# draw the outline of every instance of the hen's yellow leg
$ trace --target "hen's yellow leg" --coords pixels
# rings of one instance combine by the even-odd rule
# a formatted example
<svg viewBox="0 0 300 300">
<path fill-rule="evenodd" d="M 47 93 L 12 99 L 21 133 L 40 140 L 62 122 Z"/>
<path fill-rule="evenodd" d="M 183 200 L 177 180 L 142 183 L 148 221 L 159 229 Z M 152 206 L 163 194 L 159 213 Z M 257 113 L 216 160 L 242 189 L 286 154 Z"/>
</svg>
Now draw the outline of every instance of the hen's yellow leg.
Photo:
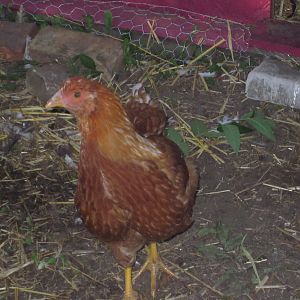
<svg viewBox="0 0 300 300">
<path fill-rule="evenodd" d="M 156 243 L 152 243 L 149 245 L 148 252 L 148 256 L 146 261 L 133 280 L 136 280 L 146 269 L 150 271 L 151 273 L 151 292 L 152 298 L 155 298 L 156 290 L 156 279 L 159 269 L 160 269 L 164 272 L 173 277 L 178 278 L 173 272 L 168 269 L 159 256 Z"/>
<path fill-rule="evenodd" d="M 132 268 L 130 267 L 126 267 L 125 270 L 125 291 L 124 295 L 123 300 L 136 300 L 138 299 L 137 294 L 133 289 L 132 286 Z"/>
</svg>

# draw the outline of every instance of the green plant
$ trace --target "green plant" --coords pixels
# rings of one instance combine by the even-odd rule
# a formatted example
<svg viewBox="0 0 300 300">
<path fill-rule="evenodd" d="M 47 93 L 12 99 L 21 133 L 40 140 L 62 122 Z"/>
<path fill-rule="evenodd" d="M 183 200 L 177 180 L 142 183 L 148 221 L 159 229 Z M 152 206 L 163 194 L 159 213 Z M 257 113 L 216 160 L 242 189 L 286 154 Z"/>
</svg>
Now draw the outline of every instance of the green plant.
<svg viewBox="0 0 300 300">
<path fill-rule="evenodd" d="M 6 206 L 2 206 L 0 209 L 0 214 L 3 214 L 9 212 L 9 210 L 10 210 L 8 205 L 4 205 Z"/>
<path fill-rule="evenodd" d="M 32 220 L 31 216 L 27 216 L 25 220 L 20 228 L 21 233 L 22 231 L 23 237 L 22 241 L 24 245 L 31 245 L 33 244 L 33 240 L 34 224 Z"/>
<path fill-rule="evenodd" d="M 9 4 L 6 8 L 7 17 L 8 21 L 13 22 L 15 22 L 17 18 L 17 11 L 13 10 Z"/>
<path fill-rule="evenodd" d="M 33 239 L 31 235 L 32 234 L 27 235 L 23 240 L 23 244 L 28 245 L 32 245 L 33 243 Z"/>
<path fill-rule="evenodd" d="M 178 145 L 185 156 L 187 156 L 189 152 L 189 147 L 187 143 L 185 141 L 182 136 L 178 131 L 171 127 L 167 127 L 165 131 L 165 134 L 167 137 Z"/>
<path fill-rule="evenodd" d="M 21 79 L 25 77 L 26 73 L 26 69 L 24 67 L 25 64 L 29 62 L 25 61 L 23 62 L 18 62 L 13 64 L 6 72 L 2 72 L 0 75 L 0 89 L 9 90 L 7 91 L 12 91 L 16 90 L 17 86 L 16 82 Z"/>
<path fill-rule="evenodd" d="M 255 130 L 272 141 L 276 141 L 273 130 L 275 129 L 275 123 L 271 120 L 265 117 L 261 111 L 250 111 L 239 118 L 230 118 L 226 115 L 220 120 L 216 128 L 209 128 L 206 123 L 198 119 L 191 119 L 187 121 L 191 131 L 197 138 L 212 139 L 224 138 L 234 151 L 236 153 L 240 151 L 241 135 L 248 134 L 254 130 Z M 186 156 L 189 152 L 189 147 L 185 137 L 184 138 L 185 133 L 183 130 L 179 131 L 175 129 L 170 130 L 169 127 L 166 131 L 167 136 L 176 143 L 177 143 Z"/>
<path fill-rule="evenodd" d="M 42 15 L 33 15 L 31 16 L 30 16 L 35 23 L 41 27 L 45 27 L 49 25 L 60 27 L 69 28 L 67 29 L 71 28 L 72 30 L 81 31 L 86 31 L 85 27 L 81 25 L 74 22 L 68 20 L 60 16 L 50 16 L 50 17 Z"/>
<path fill-rule="evenodd" d="M 111 11 L 107 10 L 108 11 L 104 11 L 103 17 L 104 23 L 104 31 L 105 33 L 110 35 L 112 31 L 112 17 L 113 19 Z"/>
<path fill-rule="evenodd" d="M 40 260 L 38 254 L 34 253 L 35 254 L 32 254 L 31 258 L 35 263 L 38 270 L 44 269 L 45 268 L 49 266 L 53 266 L 58 264 L 61 263 L 63 268 L 67 266 L 68 262 L 66 259 L 67 258 L 63 255 L 59 255 L 58 257 L 55 256 L 45 257 L 41 259 Z"/>
<path fill-rule="evenodd" d="M 246 122 L 253 127 L 260 133 L 269 139 L 273 141 L 275 141 L 275 137 L 273 131 L 276 127 L 274 122 L 271 120 L 266 118 L 262 112 L 260 111 L 253 111 L 243 115 L 240 119 L 241 121 L 245 121 Z"/>
<path fill-rule="evenodd" d="M 124 63 L 127 67 L 132 65 L 136 65 L 137 63 L 136 59 L 134 58 L 133 53 L 134 53 L 133 46 L 130 41 L 130 35 L 125 35 L 123 41 L 123 57 Z"/>
<path fill-rule="evenodd" d="M 95 24 L 94 22 L 94 18 L 92 16 L 88 15 L 87 14 L 84 18 L 84 26 L 87 32 L 91 32 L 93 29 Z"/>
<path fill-rule="evenodd" d="M 220 221 L 213 227 L 208 227 L 204 228 L 199 231 L 199 235 L 204 238 L 209 236 L 215 238 L 219 241 L 216 243 L 200 246 L 198 249 L 201 254 L 207 256 L 221 257 L 224 258 L 229 257 L 228 253 L 234 251 L 238 251 L 242 245 L 243 237 L 241 234 L 231 237 L 230 232 Z"/>
<path fill-rule="evenodd" d="M 251 132 L 252 128 L 264 136 L 272 141 L 275 141 L 275 137 L 273 131 L 275 128 L 275 123 L 271 120 L 266 118 L 262 112 L 258 111 L 252 111 L 245 114 L 238 120 L 232 120 L 228 122 L 221 122 L 218 128 L 219 131 L 224 133 L 225 138 L 234 151 L 238 153 L 240 149 L 240 134 Z"/>
<path fill-rule="evenodd" d="M 70 76 L 81 75 L 88 77 L 96 77 L 100 75 L 101 73 L 102 72 L 98 71 L 95 63 L 93 59 L 87 55 L 83 54 L 81 54 L 74 56 L 68 63 L 68 65 Z"/>
<path fill-rule="evenodd" d="M 214 62 L 212 62 L 208 69 L 210 73 L 211 72 L 215 72 L 218 76 L 219 75 L 223 73 L 221 66 L 220 67 L 221 63 L 216 61 Z"/>
<path fill-rule="evenodd" d="M 35 263 L 38 269 L 40 270 L 49 266 L 50 265 L 55 265 L 56 263 L 56 258 L 53 256 L 44 258 L 40 260 L 37 254 L 33 254 L 31 258 Z"/>
<path fill-rule="evenodd" d="M 17 88 L 17 84 L 14 82 L 9 82 L 7 83 L 0 83 L 0 90 L 3 89 L 7 91 L 15 91 Z"/>
</svg>

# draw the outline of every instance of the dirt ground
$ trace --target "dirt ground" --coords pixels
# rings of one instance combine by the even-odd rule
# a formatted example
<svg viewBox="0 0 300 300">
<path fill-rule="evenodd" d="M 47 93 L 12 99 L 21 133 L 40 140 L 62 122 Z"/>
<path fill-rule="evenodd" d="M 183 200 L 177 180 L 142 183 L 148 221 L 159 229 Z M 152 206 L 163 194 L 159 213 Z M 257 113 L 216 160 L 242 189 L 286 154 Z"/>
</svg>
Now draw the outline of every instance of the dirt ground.
<svg viewBox="0 0 300 300">
<path fill-rule="evenodd" d="M 193 93 L 193 78 L 182 77 L 172 86 L 173 77 L 168 78 L 154 77 L 155 88 L 146 80 L 145 85 L 153 98 L 165 101 L 182 117 L 198 117 L 209 123 L 215 123 L 223 106 L 225 114 L 232 116 L 259 108 L 276 122 L 276 142 L 271 142 L 254 132 L 242 141 L 240 154 L 235 154 L 226 143 L 217 146 L 224 152 L 212 150 L 225 161 L 219 165 L 207 152 L 195 159 L 201 176 L 200 185 L 194 210 L 194 224 L 189 230 L 159 245 L 161 255 L 166 263 L 180 279 L 170 278 L 162 273 L 156 299 L 288 299 L 300 299 L 300 189 L 300 111 L 245 99 L 243 83 L 231 83 L 226 75 L 218 79 L 207 93 L 199 83 Z M 38 108 L 43 105 L 25 90 L 24 77 L 17 81 L 17 90 L 9 91 L 2 86 L 0 97 L 0 142 L 0 299 L 121 299 L 123 290 L 123 269 L 118 265 L 105 245 L 88 232 L 81 223 L 72 203 L 77 178 L 76 165 L 78 154 L 75 150 L 78 141 L 73 118 L 67 114 L 46 113 Z M 144 295 L 145 299 L 150 299 L 150 277 L 146 272 L 134 284 L 134 288 Z M 137 83 L 141 74 L 137 71 L 122 87 L 120 94 L 126 94 L 129 83 Z M 138 269 L 147 256 L 144 250 L 139 252 L 134 270 Z M 1 61 L 0 68 L 4 72 L 16 66 Z M 128 71 L 118 77 L 119 84 L 130 75 Z M 167 112 L 173 120 L 172 113 Z"/>
</svg>

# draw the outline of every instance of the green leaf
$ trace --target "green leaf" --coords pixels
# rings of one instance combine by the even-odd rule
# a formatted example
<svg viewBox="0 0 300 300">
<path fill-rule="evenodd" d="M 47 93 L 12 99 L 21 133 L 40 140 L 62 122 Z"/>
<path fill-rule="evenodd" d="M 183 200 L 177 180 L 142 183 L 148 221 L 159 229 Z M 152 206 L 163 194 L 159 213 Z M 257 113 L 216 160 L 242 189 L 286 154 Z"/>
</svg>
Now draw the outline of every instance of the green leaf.
<svg viewBox="0 0 300 300">
<path fill-rule="evenodd" d="M 56 263 L 56 258 L 54 257 L 49 257 L 51 258 L 47 259 L 46 263 L 49 265 L 55 265 Z"/>
<path fill-rule="evenodd" d="M 240 134 L 244 134 L 249 133 L 253 131 L 253 129 L 246 126 L 239 124 L 241 123 L 235 123 L 234 121 L 233 125 L 237 126 L 239 130 Z"/>
<path fill-rule="evenodd" d="M 253 127 L 260 133 L 266 137 L 273 141 L 275 141 L 275 137 L 273 132 L 273 128 L 274 130 L 276 126 L 275 123 L 271 120 L 266 118 L 264 114 L 260 111 L 254 111 L 247 113 L 242 116 L 241 119 L 245 121 Z"/>
<path fill-rule="evenodd" d="M 31 259 L 37 264 L 38 264 L 38 257 L 36 253 L 34 253 L 31 255 Z"/>
<path fill-rule="evenodd" d="M 204 78 L 204 79 L 206 83 L 209 88 L 213 88 L 215 86 L 216 82 L 215 78 L 213 77 L 208 77 Z"/>
<path fill-rule="evenodd" d="M 240 117 L 240 120 L 245 120 L 253 117 L 255 112 L 253 111 L 249 111 L 251 112 L 246 113 Z"/>
<path fill-rule="evenodd" d="M 55 15 L 54 16 L 50 16 L 49 18 L 52 25 L 55 26 L 59 26 L 61 27 L 65 25 L 67 21 L 67 19 L 66 21 L 63 17 Z"/>
<path fill-rule="evenodd" d="M 0 80 L 5 80 L 16 81 L 21 77 L 17 75 L 19 74 L 0 74 Z"/>
<path fill-rule="evenodd" d="M 64 268 L 68 263 L 68 262 L 65 256 L 63 255 L 61 255 L 60 258 L 61 261 Z"/>
<path fill-rule="evenodd" d="M 32 245 L 33 243 L 32 237 L 31 236 L 27 236 L 23 241 L 24 244 L 27 245 Z"/>
<path fill-rule="evenodd" d="M 48 18 L 42 15 L 33 15 L 32 17 L 34 21 L 35 22 L 42 27 L 44 27 L 48 25 Z"/>
<path fill-rule="evenodd" d="M 4 206 L 0 208 L 0 213 L 5 213 L 9 211 L 9 207 L 5 206 Z"/>
<path fill-rule="evenodd" d="M 189 123 L 189 124 L 191 127 L 192 132 L 197 136 L 201 135 L 208 132 L 208 128 L 206 124 L 198 119 L 192 119 Z"/>
<path fill-rule="evenodd" d="M 219 74 L 221 74 L 223 72 L 219 64 L 217 63 L 211 63 L 213 64 L 209 66 L 209 71 L 211 72 L 215 72 Z"/>
<path fill-rule="evenodd" d="M 233 125 L 234 125 L 238 127 L 240 134 L 245 134 L 253 131 L 253 129 L 245 126 L 241 124 L 234 121 L 228 124 Z M 223 125 L 219 125 L 217 128 L 218 131 L 220 132 L 224 132 L 222 126 Z"/>
<path fill-rule="evenodd" d="M 88 56 L 84 54 L 79 54 L 81 55 L 77 55 L 70 60 L 67 64 L 68 68 L 68 72 L 71 76 L 75 76 L 79 75 L 92 78 L 100 75 L 102 73 L 96 69 L 96 65 L 93 59 Z"/>
<path fill-rule="evenodd" d="M 273 131 L 274 126 L 271 120 L 264 119 L 260 118 L 258 118 L 252 117 L 254 118 L 246 119 L 246 122 L 250 124 L 252 126 L 260 133 L 266 137 L 273 141 L 275 141 L 275 137 Z"/>
<path fill-rule="evenodd" d="M 33 222 L 31 217 L 29 216 L 27 216 L 26 219 L 26 223 L 28 223 L 28 225 L 33 225 Z"/>
<path fill-rule="evenodd" d="M 204 245 L 199 247 L 198 250 L 201 254 L 207 256 L 222 257 L 226 257 L 228 256 L 223 250 L 219 248 L 214 245 Z"/>
<path fill-rule="evenodd" d="M 258 118 L 265 119 L 265 116 L 262 111 L 258 110 L 259 111 L 254 111 L 253 116 L 254 117 Z"/>
<path fill-rule="evenodd" d="M 239 63 L 239 67 L 243 70 L 247 70 L 250 66 L 248 62 L 244 61 L 240 62 Z"/>
<path fill-rule="evenodd" d="M 223 134 L 214 130 L 210 130 L 204 122 L 198 119 L 191 119 L 189 122 L 190 127 L 191 125 L 191 130 L 195 136 L 202 137 L 212 138 L 216 138 L 222 136 L 223 136 Z"/>
<path fill-rule="evenodd" d="M 131 45 L 129 37 L 128 38 L 127 34 L 123 41 L 123 58 L 125 66 L 136 65 L 137 62 L 133 56 L 132 45 Z"/>
<path fill-rule="evenodd" d="M 229 144 L 235 152 L 236 153 L 238 153 L 240 148 L 240 135 L 239 128 L 235 125 L 228 124 L 225 124 L 221 125 L 222 128 L 226 139 Z"/>
<path fill-rule="evenodd" d="M 104 11 L 104 17 L 103 15 L 104 23 L 104 32 L 107 34 L 111 34 L 112 28 L 112 15 L 111 11 L 107 10 L 108 11 Z"/>
<path fill-rule="evenodd" d="M 40 65 L 40 63 L 38 61 L 34 60 L 29 60 L 25 59 L 24 58 L 23 63 L 24 66 L 28 64 L 35 65 Z M 26 69 L 24 73 L 26 74 Z"/>
<path fill-rule="evenodd" d="M 224 245 L 225 252 L 226 251 L 231 251 L 236 249 L 240 247 L 243 240 L 243 236 L 244 235 L 240 234 L 235 237 L 228 240 L 226 242 Z"/>
<path fill-rule="evenodd" d="M 7 17 L 8 21 L 12 22 L 16 22 L 17 15 L 16 11 L 11 10 L 13 9 L 8 8 L 8 12 Z"/>
<path fill-rule="evenodd" d="M 15 91 L 17 88 L 17 84 L 13 82 L 8 83 L 0 84 L 0 89 L 2 88 L 8 91 Z"/>
<path fill-rule="evenodd" d="M 210 235 L 214 235 L 214 237 L 216 233 L 216 229 L 212 227 L 205 227 L 201 229 L 200 229 L 198 233 L 202 238 Z"/>
<path fill-rule="evenodd" d="M 84 54 L 80 54 L 78 55 L 77 56 L 77 57 L 80 61 L 83 66 L 91 70 L 96 70 L 96 65 L 93 59 L 90 57 Z"/>
<path fill-rule="evenodd" d="M 166 136 L 171 140 L 177 144 L 185 156 L 188 155 L 189 151 L 189 147 L 187 143 L 186 143 L 181 135 L 178 131 L 171 127 L 167 127 L 169 128 L 166 128 Z"/>
<path fill-rule="evenodd" d="M 267 119 L 264 114 L 260 111 L 255 111 L 254 114 L 254 118 L 257 119 L 262 119 L 266 121 L 272 129 L 275 129 L 276 125 L 275 122 L 270 119 Z"/>
<path fill-rule="evenodd" d="M 203 137 L 212 138 L 217 138 L 223 136 L 224 136 L 223 132 L 219 132 L 215 130 L 211 130 L 207 132 L 202 134 L 201 136 Z"/>
<path fill-rule="evenodd" d="M 94 27 L 94 18 L 90 15 L 86 15 L 84 18 L 84 24 L 85 28 L 88 32 L 92 31 L 92 30 Z"/>
<path fill-rule="evenodd" d="M 262 284 L 260 277 L 257 270 L 255 261 L 252 256 L 250 252 L 244 247 L 243 243 L 245 239 L 246 235 L 243 239 L 242 243 L 241 244 L 241 252 L 249 261 L 250 262 L 254 272 L 259 286 L 263 285 Z"/>
<path fill-rule="evenodd" d="M 225 228 L 223 224 L 220 222 L 219 221 L 216 225 L 216 235 L 220 242 L 223 246 L 225 245 L 229 238 L 229 230 Z"/>
</svg>

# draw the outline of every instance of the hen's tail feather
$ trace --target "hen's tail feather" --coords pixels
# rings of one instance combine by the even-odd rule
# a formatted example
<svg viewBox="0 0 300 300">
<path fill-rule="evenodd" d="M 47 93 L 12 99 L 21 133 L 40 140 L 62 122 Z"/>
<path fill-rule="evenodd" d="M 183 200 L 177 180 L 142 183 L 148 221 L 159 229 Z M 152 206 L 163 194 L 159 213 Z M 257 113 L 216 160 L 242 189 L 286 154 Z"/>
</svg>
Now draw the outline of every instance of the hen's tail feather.
<svg viewBox="0 0 300 300">
<path fill-rule="evenodd" d="M 150 97 L 146 92 L 144 88 L 141 84 L 136 84 L 132 89 L 132 95 L 125 108 L 128 117 L 134 126 L 135 130 L 141 135 L 145 137 L 153 136 L 162 134 L 167 122 L 167 118 L 164 112 L 157 103 L 153 102 Z"/>
<path fill-rule="evenodd" d="M 148 95 L 145 89 L 142 84 L 143 83 L 138 83 L 132 87 L 132 94 L 130 99 L 136 101 L 134 102 L 147 103 L 151 105 L 152 102 L 149 93 Z"/>
</svg>

